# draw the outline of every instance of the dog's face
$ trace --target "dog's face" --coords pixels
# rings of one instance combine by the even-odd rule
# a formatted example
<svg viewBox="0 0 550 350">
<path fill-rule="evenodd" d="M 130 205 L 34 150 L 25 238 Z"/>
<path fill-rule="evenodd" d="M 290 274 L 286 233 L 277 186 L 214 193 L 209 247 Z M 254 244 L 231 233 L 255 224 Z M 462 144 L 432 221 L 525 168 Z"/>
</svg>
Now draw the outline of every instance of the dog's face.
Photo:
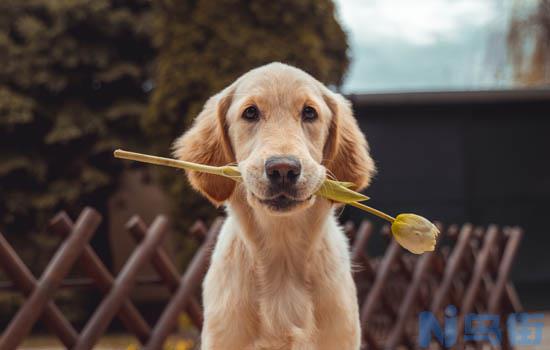
<svg viewBox="0 0 550 350">
<path fill-rule="evenodd" d="M 316 199 L 315 193 L 328 174 L 339 180 L 354 182 L 360 189 L 367 185 L 375 168 L 369 154 L 365 138 L 359 130 L 348 103 L 344 98 L 331 92 L 319 82 L 299 69 L 278 63 L 273 63 L 248 72 L 223 91 L 210 99 L 190 130 L 175 142 L 175 155 L 183 160 L 218 166 L 236 162 L 242 174 L 247 202 L 254 208 L 265 210 L 274 215 L 287 214 L 310 206 Z M 192 185 L 217 204 L 230 198 L 236 185 L 232 180 L 212 175 L 188 172 Z"/>
<path fill-rule="evenodd" d="M 324 101 L 319 86 L 306 74 L 289 69 L 272 71 L 259 70 L 251 72 L 236 85 L 231 104 L 226 115 L 229 139 L 233 148 L 235 158 L 242 173 L 249 203 L 264 206 L 275 213 L 287 212 L 305 207 L 313 202 L 315 193 L 325 179 L 325 167 L 321 164 L 323 159 L 323 148 L 329 132 L 331 120 L 331 111 Z"/>
</svg>

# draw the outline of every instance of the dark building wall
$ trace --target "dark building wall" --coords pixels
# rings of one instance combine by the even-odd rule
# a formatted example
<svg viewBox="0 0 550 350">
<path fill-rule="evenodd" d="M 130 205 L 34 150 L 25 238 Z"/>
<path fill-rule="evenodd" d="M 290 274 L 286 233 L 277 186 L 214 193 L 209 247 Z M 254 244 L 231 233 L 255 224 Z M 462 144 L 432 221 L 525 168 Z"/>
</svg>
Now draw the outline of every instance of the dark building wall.
<svg viewBox="0 0 550 350">
<path fill-rule="evenodd" d="M 460 223 L 469 222 L 477 224 L 521 225 L 526 231 L 514 268 L 513 278 L 527 307 L 550 309 L 550 91 L 534 91 L 422 93 L 409 94 L 359 95 L 351 96 L 357 118 L 370 143 L 372 154 L 378 166 L 378 174 L 367 192 L 372 197 L 371 204 L 390 213 L 413 212 L 447 223 Z M 357 219 L 366 214 L 349 208 L 344 215 Z"/>
</svg>

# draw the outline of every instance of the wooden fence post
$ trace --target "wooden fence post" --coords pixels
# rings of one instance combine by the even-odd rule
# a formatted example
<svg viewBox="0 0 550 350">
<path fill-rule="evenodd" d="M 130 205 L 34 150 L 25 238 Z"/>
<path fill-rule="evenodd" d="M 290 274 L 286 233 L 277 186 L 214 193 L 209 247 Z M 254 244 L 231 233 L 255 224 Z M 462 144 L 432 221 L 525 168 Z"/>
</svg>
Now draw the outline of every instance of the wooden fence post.
<svg viewBox="0 0 550 350">
<path fill-rule="evenodd" d="M 0 341 L 0 349 L 5 350 L 15 350 L 18 346 L 28 334 L 39 317 L 47 304 L 53 297 L 54 293 L 66 274 L 68 273 L 99 225 L 101 217 L 96 211 L 90 208 L 85 208 L 77 221 L 72 233 L 67 240 L 65 240 L 52 259 L 38 282 L 36 287 L 5 330 Z"/>
</svg>

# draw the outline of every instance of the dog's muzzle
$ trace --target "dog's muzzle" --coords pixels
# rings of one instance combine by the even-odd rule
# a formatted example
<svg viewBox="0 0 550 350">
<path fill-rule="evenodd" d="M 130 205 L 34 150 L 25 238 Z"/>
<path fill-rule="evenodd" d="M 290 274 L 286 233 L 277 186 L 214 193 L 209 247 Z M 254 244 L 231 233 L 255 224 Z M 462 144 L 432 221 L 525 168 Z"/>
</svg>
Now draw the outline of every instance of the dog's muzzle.
<svg viewBox="0 0 550 350">
<path fill-rule="evenodd" d="M 276 210 L 280 211 L 289 210 L 304 201 L 297 199 L 297 193 L 296 184 L 301 174 L 302 167 L 299 159 L 293 156 L 288 156 L 274 156 L 270 157 L 266 160 L 264 165 L 266 176 L 269 181 L 269 190 L 267 199 L 262 199 L 261 202 Z"/>
</svg>

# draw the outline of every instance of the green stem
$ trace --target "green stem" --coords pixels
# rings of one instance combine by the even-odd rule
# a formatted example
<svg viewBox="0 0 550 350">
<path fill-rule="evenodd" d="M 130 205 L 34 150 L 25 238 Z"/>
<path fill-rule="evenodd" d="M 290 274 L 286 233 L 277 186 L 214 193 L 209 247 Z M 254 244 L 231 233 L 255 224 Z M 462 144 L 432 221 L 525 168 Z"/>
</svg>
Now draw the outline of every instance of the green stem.
<svg viewBox="0 0 550 350">
<path fill-rule="evenodd" d="M 358 202 L 350 202 L 348 204 L 358 208 L 379 217 L 392 223 L 395 221 L 395 218 L 383 212 L 363 204 Z"/>
</svg>

